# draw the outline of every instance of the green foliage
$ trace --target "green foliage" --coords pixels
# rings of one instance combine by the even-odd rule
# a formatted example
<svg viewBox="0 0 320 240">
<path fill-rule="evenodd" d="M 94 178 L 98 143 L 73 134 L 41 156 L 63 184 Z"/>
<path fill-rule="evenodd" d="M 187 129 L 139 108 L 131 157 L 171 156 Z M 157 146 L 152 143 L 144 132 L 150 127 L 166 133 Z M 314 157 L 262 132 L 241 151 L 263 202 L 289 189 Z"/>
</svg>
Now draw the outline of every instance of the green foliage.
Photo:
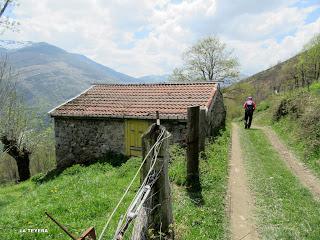
<svg viewBox="0 0 320 240">
<path fill-rule="evenodd" d="M 232 119 L 237 118 L 242 115 L 240 104 L 244 99 L 245 96 L 252 95 L 258 104 L 258 110 L 260 102 L 280 93 L 290 92 L 296 89 L 308 87 L 310 91 L 320 93 L 319 87 L 320 75 L 320 34 L 314 37 L 305 47 L 303 52 L 294 57 L 256 74 L 223 90 L 226 104 L 228 111 L 228 119 Z"/>
<path fill-rule="evenodd" d="M 43 173 L 39 173 L 35 175 L 30 178 L 31 181 L 35 183 L 40 183 L 43 178 L 44 178 L 45 174 Z"/>
<path fill-rule="evenodd" d="M 255 93 L 256 92 L 254 87 L 251 83 L 247 82 L 240 82 L 227 88 L 223 90 L 224 99 L 227 111 L 227 118 L 228 120 L 232 120 L 236 118 L 243 117 L 244 112 L 243 108 L 243 104 L 246 100 L 248 96 L 253 96 L 254 100 L 256 96 Z M 257 106 L 259 107 L 259 103 Z"/>
<path fill-rule="evenodd" d="M 310 91 L 314 92 L 318 94 L 320 94 L 320 82 L 314 82 L 310 87 Z"/>
<path fill-rule="evenodd" d="M 67 236 L 53 223 L 44 215 L 45 210 L 50 213 L 77 236 L 93 224 L 99 235 L 108 217 L 141 163 L 141 158 L 132 158 L 120 166 L 114 168 L 110 163 L 100 162 L 86 167 L 75 165 L 59 173 L 50 172 L 46 175 L 42 174 L 35 175 L 31 180 L 18 185 L 2 186 L 0 190 L 0 229 L 4 229 L 2 239 L 63 239 Z M 187 188 L 175 184 L 183 184 L 185 176 L 184 150 L 175 145 L 171 150 L 172 160 L 170 166 L 170 178 L 174 181 L 172 185 L 176 239 L 226 239 L 225 197 L 227 185 L 228 163 L 228 156 L 230 141 L 230 132 L 226 131 L 214 141 L 207 145 L 204 156 L 200 163 L 203 202 L 201 206 L 188 193 Z M 111 239 L 118 222 L 120 215 L 124 213 L 139 186 L 138 178 L 113 219 L 105 237 Z M 29 228 L 47 228 L 50 233 L 19 233 L 20 229 L 27 229 Z M 48 174 L 52 176 L 46 178 Z"/>
<path fill-rule="evenodd" d="M 228 162 L 230 142 L 230 133 L 228 128 L 221 136 L 215 139 L 215 141 L 207 144 L 205 151 L 200 160 L 200 174 L 202 193 L 197 196 L 192 195 L 185 186 L 180 185 L 185 183 L 186 170 L 185 150 L 175 145 L 171 151 L 172 161 L 169 174 L 170 178 L 173 182 L 172 189 L 175 223 L 175 234 L 177 239 L 189 240 L 200 239 L 227 239 L 228 234 L 226 225 L 227 220 L 225 214 L 225 199 L 227 188 Z"/>
<path fill-rule="evenodd" d="M 298 70 L 301 74 L 301 79 L 303 83 L 309 86 L 312 82 L 320 80 L 320 34 L 316 35 L 306 44 L 304 48 L 304 52 L 300 54 L 299 59 L 298 66 Z"/>
<path fill-rule="evenodd" d="M 273 121 L 278 122 L 283 118 L 287 117 L 291 121 L 295 121 L 297 126 L 293 130 L 298 133 L 298 141 L 304 142 L 305 144 L 304 152 L 305 156 L 320 155 L 320 122 L 320 103 L 320 95 L 315 94 L 302 90 L 304 91 L 300 91 L 292 92 L 283 96 L 278 106 L 275 110 L 273 114 Z"/>
<path fill-rule="evenodd" d="M 257 107 L 256 112 L 266 111 L 266 110 L 270 108 L 271 103 L 269 101 L 265 100 L 266 101 L 262 101 Z"/>
<path fill-rule="evenodd" d="M 320 106 L 320 102 L 319 102 L 314 105 L 312 109 L 307 109 L 305 113 L 302 117 L 300 121 L 301 129 L 301 139 L 305 140 L 308 144 L 307 150 L 311 153 L 320 156 L 320 110 L 319 112 Z"/>
<path fill-rule="evenodd" d="M 250 187 L 254 192 L 256 209 L 256 216 L 261 239 L 301 239 L 318 240 L 320 233 L 319 225 L 320 223 L 320 203 L 314 199 L 310 192 L 302 186 L 298 179 L 295 177 L 272 147 L 261 130 L 253 129 L 249 131 L 241 130 L 241 140 L 245 161 L 248 168 Z"/>
<path fill-rule="evenodd" d="M 281 118 L 289 115 L 291 118 L 295 120 L 299 118 L 303 113 L 305 105 L 306 105 L 301 98 L 283 98 L 280 102 L 275 112 L 274 113 L 273 120 L 275 121 L 279 121 Z"/>
<path fill-rule="evenodd" d="M 177 144 L 176 144 L 172 146 L 171 146 L 170 150 L 171 164 L 169 171 L 170 180 L 176 184 L 180 186 L 185 184 L 186 180 L 186 173 L 187 175 L 186 168 L 186 153 L 185 149 L 181 147 Z"/>
</svg>

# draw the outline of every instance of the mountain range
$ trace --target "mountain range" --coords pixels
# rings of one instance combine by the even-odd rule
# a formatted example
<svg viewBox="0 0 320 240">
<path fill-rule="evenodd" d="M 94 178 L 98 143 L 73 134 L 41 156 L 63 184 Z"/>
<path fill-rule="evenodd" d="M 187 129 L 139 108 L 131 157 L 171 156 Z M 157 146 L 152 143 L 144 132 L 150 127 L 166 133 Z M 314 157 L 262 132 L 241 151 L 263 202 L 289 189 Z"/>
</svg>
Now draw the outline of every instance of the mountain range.
<svg viewBox="0 0 320 240">
<path fill-rule="evenodd" d="M 22 42 L 7 40 L 0 40 L 0 55 L 7 56 L 9 65 L 13 67 L 14 71 L 18 75 L 17 80 L 17 87 L 18 91 L 23 97 L 28 104 L 36 107 L 41 106 L 44 110 L 48 110 L 53 107 L 80 93 L 94 83 L 140 83 L 163 82 L 167 80 L 168 75 L 159 76 L 155 75 L 136 78 L 130 76 L 116 71 L 110 68 L 96 62 L 83 55 L 70 53 L 53 45 L 43 42 L 36 43 L 34 42 Z"/>
</svg>

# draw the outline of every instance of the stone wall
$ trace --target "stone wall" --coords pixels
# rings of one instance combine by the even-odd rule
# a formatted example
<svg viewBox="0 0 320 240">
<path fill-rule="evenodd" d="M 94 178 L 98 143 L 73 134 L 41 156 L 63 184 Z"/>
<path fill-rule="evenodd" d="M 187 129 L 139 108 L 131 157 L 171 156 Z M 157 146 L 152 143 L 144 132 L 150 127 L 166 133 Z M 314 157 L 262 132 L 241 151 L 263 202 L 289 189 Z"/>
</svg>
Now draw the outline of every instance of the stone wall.
<svg viewBox="0 0 320 240">
<path fill-rule="evenodd" d="M 220 90 L 220 88 L 218 88 L 215 95 L 214 96 L 212 104 L 210 109 L 208 109 L 207 118 L 208 123 L 207 124 L 208 129 L 207 130 L 207 135 L 210 136 L 216 136 L 220 130 L 224 128 L 225 126 L 226 115 L 226 111 L 223 100 L 223 96 Z"/>
<path fill-rule="evenodd" d="M 161 120 L 161 125 L 163 125 L 166 129 L 166 130 L 172 134 L 172 139 L 170 140 L 174 143 L 184 144 L 186 142 L 187 126 L 187 122 L 174 120 Z"/>
<path fill-rule="evenodd" d="M 58 168 L 64 168 L 74 164 L 90 162 L 100 158 L 110 151 L 118 153 L 125 154 L 125 120 L 121 119 L 91 119 L 59 118 L 55 118 L 56 155 Z M 215 136 L 224 125 L 225 123 L 226 113 L 223 101 L 223 97 L 219 89 L 218 89 L 213 99 L 213 102 L 210 108 L 207 112 L 207 118 L 205 123 L 206 133 L 207 136 Z M 172 142 L 182 144 L 186 143 L 187 123 L 186 121 L 171 120 L 161 120 L 161 124 L 172 134 Z"/>
<path fill-rule="evenodd" d="M 125 150 L 125 143 L 124 139 L 125 133 L 124 120 L 110 119 L 89 119 L 55 118 L 54 122 L 55 126 L 56 151 L 57 165 L 58 168 L 64 168 L 73 164 L 89 162 L 98 159 L 110 151 L 124 154 Z"/>
</svg>

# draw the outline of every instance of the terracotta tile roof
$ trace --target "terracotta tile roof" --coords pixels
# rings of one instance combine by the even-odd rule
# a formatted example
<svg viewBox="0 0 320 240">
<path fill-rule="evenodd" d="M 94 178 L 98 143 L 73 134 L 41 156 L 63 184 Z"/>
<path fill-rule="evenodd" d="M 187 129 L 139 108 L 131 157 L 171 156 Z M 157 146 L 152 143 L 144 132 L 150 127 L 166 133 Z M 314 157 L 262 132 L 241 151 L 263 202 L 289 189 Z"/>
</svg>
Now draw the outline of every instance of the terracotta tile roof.
<svg viewBox="0 0 320 240">
<path fill-rule="evenodd" d="M 213 83 L 180 83 L 178 84 L 106 84 L 94 85 L 83 93 L 76 97 L 50 111 L 49 114 L 53 117 L 103 117 L 126 118 L 139 118 L 154 119 L 156 110 L 160 112 L 160 118 L 165 119 L 186 119 L 187 115 L 187 107 L 198 105 L 209 108 L 212 98 L 217 90 L 217 84 Z"/>
</svg>

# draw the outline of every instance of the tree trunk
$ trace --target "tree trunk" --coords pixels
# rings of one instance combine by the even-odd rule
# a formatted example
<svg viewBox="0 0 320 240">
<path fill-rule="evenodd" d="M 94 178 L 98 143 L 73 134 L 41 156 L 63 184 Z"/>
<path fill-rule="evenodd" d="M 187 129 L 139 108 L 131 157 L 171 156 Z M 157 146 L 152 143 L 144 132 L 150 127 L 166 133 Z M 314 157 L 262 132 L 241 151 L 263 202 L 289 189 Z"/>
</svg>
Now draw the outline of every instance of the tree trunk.
<svg viewBox="0 0 320 240">
<path fill-rule="evenodd" d="M 7 153 L 12 157 L 14 158 L 17 164 L 19 177 L 19 181 L 24 181 L 30 178 L 30 171 L 29 167 L 30 159 L 30 155 L 31 153 L 27 148 L 23 147 L 20 149 L 17 143 L 17 140 L 13 139 L 8 139 L 6 135 L 1 137 L 1 142 L 2 142 L 4 146 L 3 151 Z"/>
<path fill-rule="evenodd" d="M 19 181 L 24 181 L 29 179 L 30 178 L 30 174 L 29 163 L 30 163 L 29 154 L 25 154 L 27 155 L 20 156 L 16 158 L 15 159 L 17 164 L 19 177 Z"/>
</svg>

